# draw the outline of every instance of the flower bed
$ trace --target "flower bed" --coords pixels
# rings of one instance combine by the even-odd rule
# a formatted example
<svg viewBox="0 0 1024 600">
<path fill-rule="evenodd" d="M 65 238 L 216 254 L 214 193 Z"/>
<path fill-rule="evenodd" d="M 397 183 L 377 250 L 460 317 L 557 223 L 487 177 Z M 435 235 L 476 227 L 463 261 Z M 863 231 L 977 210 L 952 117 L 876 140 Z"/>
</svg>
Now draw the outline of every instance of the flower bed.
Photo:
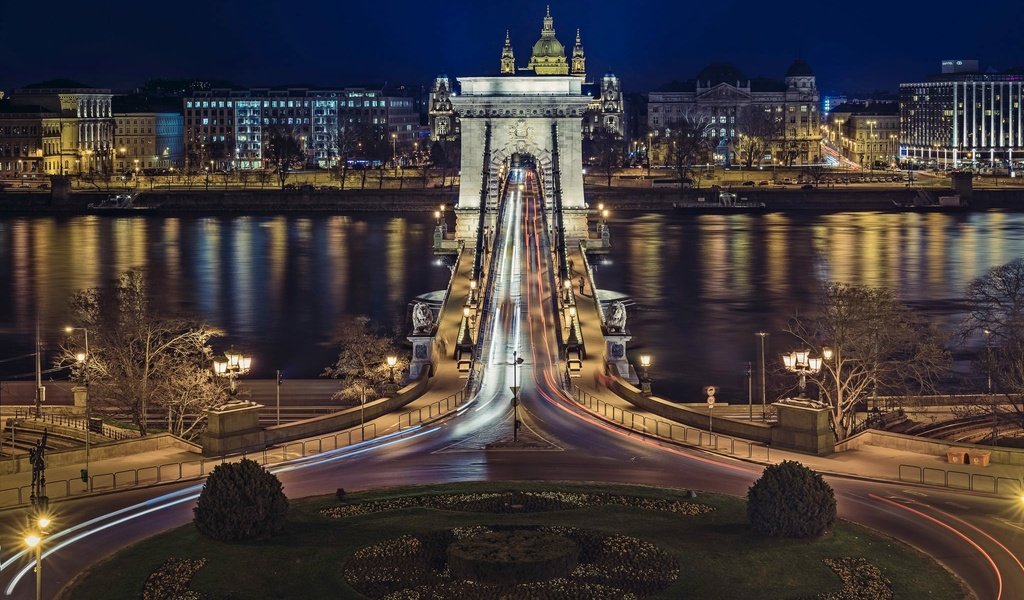
<svg viewBox="0 0 1024 600">
<path fill-rule="evenodd" d="M 480 512 L 501 514 L 541 512 L 578 509 L 587 507 L 615 505 L 694 516 L 710 512 L 714 509 L 707 505 L 694 502 L 605 493 L 567 492 L 550 491 L 534 492 L 500 492 L 407 496 L 391 499 L 343 505 L 322 509 L 321 514 L 334 519 L 418 507 L 457 511 Z"/>
<path fill-rule="evenodd" d="M 197 560 L 170 558 L 148 576 L 144 584 L 142 596 L 143 600 L 200 600 L 201 596 L 197 593 L 188 590 L 193 576 L 206 564 L 206 558 Z"/>
<path fill-rule="evenodd" d="M 831 593 L 818 596 L 817 600 L 892 600 L 894 596 L 892 582 L 885 577 L 879 569 L 864 558 L 849 558 L 826 559 L 822 561 L 837 574 L 843 583 L 843 588 L 837 593 Z"/>
<path fill-rule="evenodd" d="M 484 546 L 492 549 L 499 538 L 523 537 L 524 527 L 485 527 L 477 526 L 429 533 L 424 536 L 403 536 L 366 547 L 355 552 L 345 566 L 344 575 L 349 584 L 369 597 L 396 600 L 423 598 L 481 599 L 516 598 L 572 599 L 579 598 L 639 598 L 662 591 L 679 577 L 679 566 L 672 555 L 652 544 L 634 537 L 569 527 L 538 527 L 529 529 L 537 535 L 570 544 L 576 552 L 576 567 L 562 577 L 558 568 L 547 569 L 548 563 L 537 570 L 525 565 L 538 555 L 535 548 L 525 552 L 504 552 L 504 565 L 498 565 L 497 553 L 489 553 L 493 560 L 479 573 L 456 558 L 456 569 L 450 568 L 449 557 L 467 547 Z M 546 575 L 546 580 L 525 583 L 539 573 Z M 444 553 L 439 550 L 445 540 L 451 540 Z M 555 560 L 563 554 L 556 552 L 547 557 Z M 488 584 L 481 579 L 504 582 Z"/>
</svg>

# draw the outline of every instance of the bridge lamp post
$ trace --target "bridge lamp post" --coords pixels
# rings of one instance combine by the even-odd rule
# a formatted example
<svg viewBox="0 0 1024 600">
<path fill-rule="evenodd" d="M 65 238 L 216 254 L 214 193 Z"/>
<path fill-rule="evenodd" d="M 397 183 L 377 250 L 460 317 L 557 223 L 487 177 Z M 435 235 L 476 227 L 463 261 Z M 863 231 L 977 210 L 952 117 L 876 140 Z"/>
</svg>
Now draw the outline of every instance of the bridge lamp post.
<svg viewBox="0 0 1024 600">
<path fill-rule="evenodd" d="M 464 306 L 463 311 L 463 315 L 467 322 L 467 326 L 472 329 L 474 320 L 473 316 L 473 312 L 469 306 Z"/>
<path fill-rule="evenodd" d="M 651 396 L 651 381 L 649 375 L 649 368 L 651 364 L 651 356 L 646 354 L 640 356 L 640 361 L 642 369 L 641 378 L 641 393 L 646 396 Z"/>
<path fill-rule="evenodd" d="M 820 371 L 822 364 L 822 357 L 810 357 L 810 350 L 798 350 L 782 356 L 784 367 L 789 371 L 799 375 L 799 398 L 806 398 L 806 376 L 809 374 L 815 374 Z"/>
<path fill-rule="evenodd" d="M 477 281 L 475 279 L 471 279 L 469 285 L 470 286 L 469 301 L 470 304 L 475 304 L 476 300 Z"/>
<path fill-rule="evenodd" d="M 564 302 L 568 303 L 571 297 L 571 293 L 572 283 L 570 279 L 565 279 L 563 283 L 564 293 Z"/>
</svg>

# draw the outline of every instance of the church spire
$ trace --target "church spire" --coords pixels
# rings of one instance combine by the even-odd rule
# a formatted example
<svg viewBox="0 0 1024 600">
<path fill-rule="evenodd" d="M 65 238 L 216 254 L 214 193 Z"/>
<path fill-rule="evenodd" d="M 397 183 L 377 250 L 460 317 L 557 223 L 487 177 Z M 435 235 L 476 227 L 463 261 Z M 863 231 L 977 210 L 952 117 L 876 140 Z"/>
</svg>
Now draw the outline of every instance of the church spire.
<svg viewBox="0 0 1024 600">
<path fill-rule="evenodd" d="M 574 75 L 585 76 L 585 56 L 582 44 L 580 30 L 577 29 L 575 44 L 572 55 L 571 66 L 571 73 Z"/>
<path fill-rule="evenodd" d="M 500 71 L 502 75 L 511 74 L 515 74 L 515 60 L 513 50 L 511 44 L 508 30 L 506 30 L 505 44 L 502 50 L 501 59 L 501 66 Z"/>
</svg>

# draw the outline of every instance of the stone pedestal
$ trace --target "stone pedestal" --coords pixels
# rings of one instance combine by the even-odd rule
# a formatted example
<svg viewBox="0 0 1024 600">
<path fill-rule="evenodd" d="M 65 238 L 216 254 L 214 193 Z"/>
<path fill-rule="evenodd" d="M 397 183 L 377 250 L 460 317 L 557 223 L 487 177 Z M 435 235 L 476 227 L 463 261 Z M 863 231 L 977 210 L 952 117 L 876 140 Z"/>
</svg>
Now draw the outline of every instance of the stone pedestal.
<svg viewBox="0 0 1024 600">
<path fill-rule="evenodd" d="M 72 414 L 85 415 L 87 411 L 88 395 L 88 388 L 81 386 L 76 386 L 72 388 L 73 400 Z"/>
<path fill-rule="evenodd" d="M 245 401 L 235 401 L 207 411 L 208 421 L 207 429 L 202 438 L 203 456 L 218 456 L 246 451 L 255 451 L 264 449 L 264 430 L 259 424 L 259 412 L 263 405 Z"/>
<path fill-rule="evenodd" d="M 409 380 L 417 380 L 425 369 L 429 375 L 433 375 L 433 358 L 435 339 L 434 335 L 430 334 L 414 334 L 407 338 L 412 344 L 412 356 L 409 367 Z"/>
<path fill-rule="evenodd" d="M 786 399 L 772 404 L 777 409 L 779 417 L 778 426 L 772 430 L 772 444 L 779 447 L 817 455 L 831 455 L 835 449 L 835 437 L 829 425 L 829 410 L 809 401 L 798 399 Z"/>
<path fill-rule="evenodd" d="M 631 338 L 628 332 L 618 333 L 604 330 L 605 346 L 605 361 L 612 373 L 617 376 L 628 381 L 633 385 L 637 385 L 639 381 L 634 371 L 631 370 L 630 365 L 626 357 L 626 344 Z"/>
</svg>

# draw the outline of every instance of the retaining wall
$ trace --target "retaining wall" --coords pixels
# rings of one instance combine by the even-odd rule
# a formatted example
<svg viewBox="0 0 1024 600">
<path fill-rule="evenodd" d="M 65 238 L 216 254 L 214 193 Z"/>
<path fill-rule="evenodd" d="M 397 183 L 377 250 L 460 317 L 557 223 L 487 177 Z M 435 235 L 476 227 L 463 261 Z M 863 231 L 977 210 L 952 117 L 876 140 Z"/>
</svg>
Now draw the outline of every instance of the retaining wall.
<svg viewBox="0 0 1024 600">
<path fill-rule="evenodd" d="M 356 407 L 338 412 L 266 428 L 264 441 L 266 446 L 338 431 L 358 426 L 361 420 L 360 407 Z M 362 421 L 367 422 L 399 409 L 420 396 L 427 390 L 429 379 L 425 369 L 419 378 L 403 388 L 393 397 L 382 398 L 363 404 Z"/>
<path fill-rule="evenodd" d="M 1024 466 L 1024 449 L 1006 448 L 995 446 L 953 442 L 876 430 L 867 430 L 836 444 L 836 452 L 855 449 L 865 445 L 869 445 L 891 449 L 930 455 L 945 457 L 948 448 L 965 448 L 969 454 L 972 450 L 990 452 L 990 463 Z"/>
<path fill-rule="evenodd" d="M 139 438 L 96 444 L 91 447 L 90 460 L 95 461 L 128 456 L 173 447 L 186 451 L 200 453 L 201 447 L 181 439 L 169 433 L 164 432 Z M 45 458 L 47 467 L 52 468 L 84 464 L 86 455 L 85 446 L 75 449 L 47 452 Z M 23 472 L 31 472 L 32 468 L 27 455 L 0 461 L 0 476 Z"/>
<path fill-rule="evenodd" d="M 617 376 L 612 376 L 609 388 L 617 395 L 628 401 L 637 407 L 667 419 L 700 429 L 707 429 L 709 424 L 707 411 L 700 411 L 653 396 L 644 396 L 640 390 Z M 713 418 L 713 432 L 763 443 L 771 443 L 773 426 L 766 424 L 735 420 L 727 418 Z"/>
</svg>

